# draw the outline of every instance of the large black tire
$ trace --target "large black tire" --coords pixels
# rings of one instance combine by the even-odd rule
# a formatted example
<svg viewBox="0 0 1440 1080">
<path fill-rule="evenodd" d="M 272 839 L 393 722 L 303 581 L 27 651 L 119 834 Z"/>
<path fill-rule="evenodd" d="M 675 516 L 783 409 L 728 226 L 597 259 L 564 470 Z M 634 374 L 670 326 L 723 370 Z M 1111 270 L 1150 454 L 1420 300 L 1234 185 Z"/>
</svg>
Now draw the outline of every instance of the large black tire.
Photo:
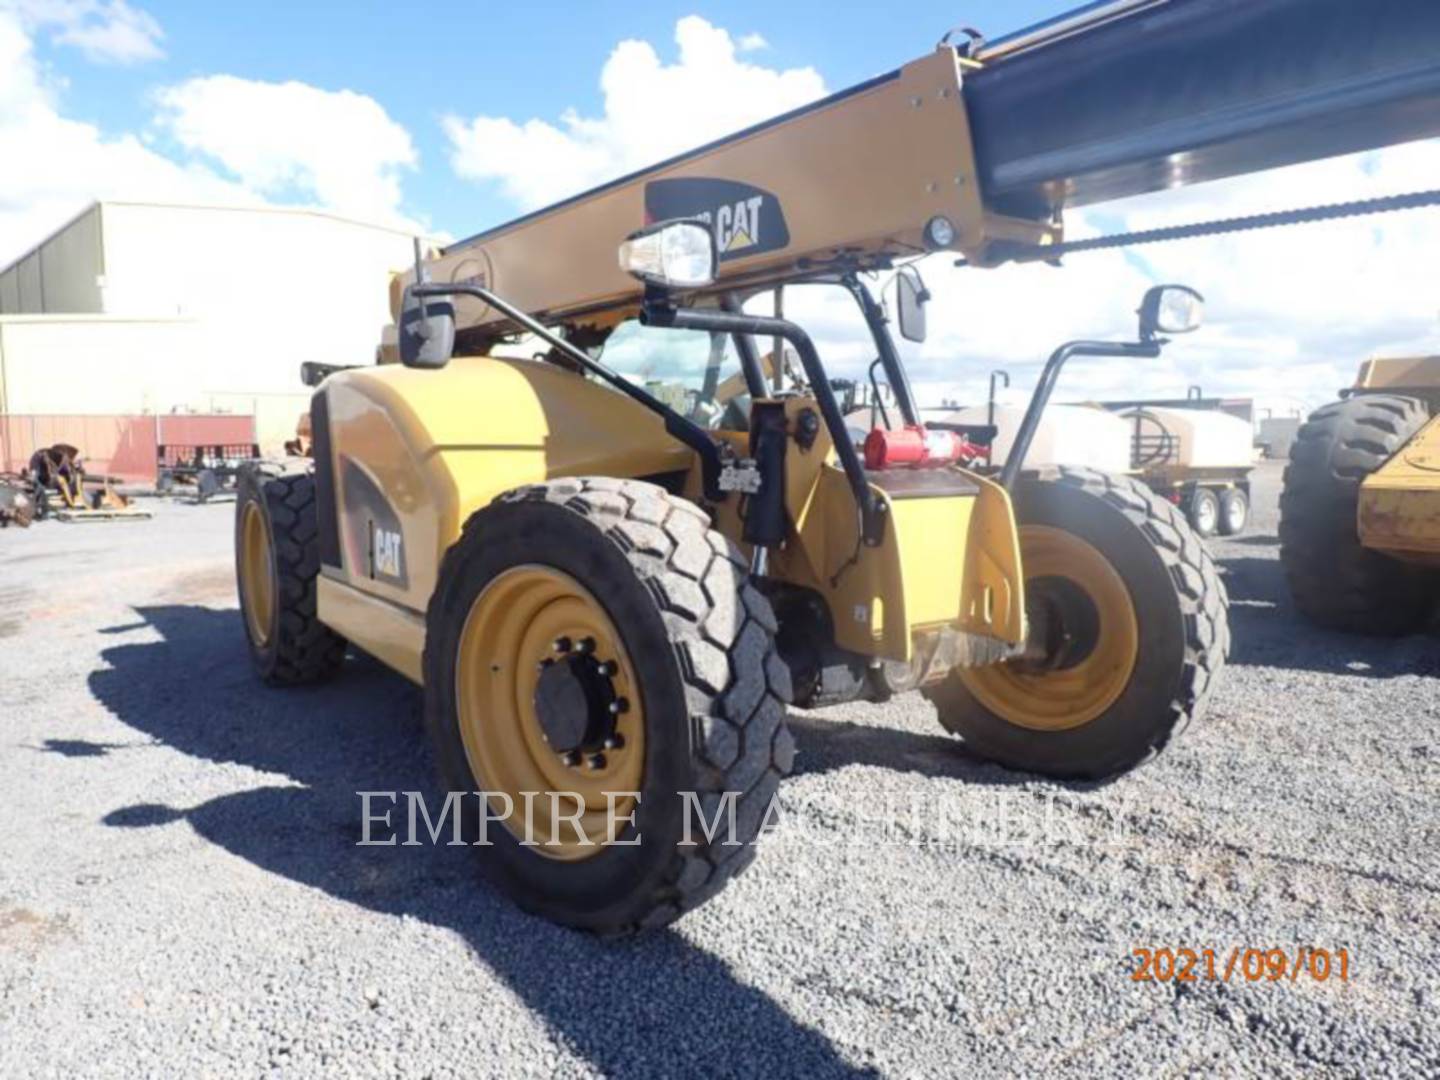
<svg viewBox="0 0 1440 1080">
<path fill-rule="evenodd" d="M 791 680 L 774 647 L 776 624 L 768 600 L 749 583 L 746 562 L 697 506 L 641 481 L 583 477 L 518 488 L 472 516 L 445 558 L 429 609 L 424 659 L 426 720 L 449 792 L 490 791 L 467 759 L 457 700 L 457 654 L 467 618 L 486 584 L 513 567 L 536 566 L 558 570 L 581 584 L 605 610 L 634 666 L 646 721 L 641 797 L 631 826 L 589 858 L 562 862 L 523 845 L 502 822 L 465 819 L 473 843 L 484 827 L 489 845 L 478 847 L 484 873 L 522 908 L 563 924 L 610 935 L 664 925 L 713 896 L 750 862 L 780 781 L 791 770 L 795 747 L 784 721 Z M 724 826 L 710 838 L 694 827 L 690 846 L 683 843 L 686 804 L 681 792 L 694 792 L 708 821 L 732 798 L 735 826 L 732 838 Z"/>
<path fill-rule="evenodd" d="M 317 579 L 320 569 L 315 484 L 310 471 L 289 472 L 270 462 L 244 466 L 238 478 L 235 539 L 237 580 L 242 619 L 255 672 L 269 685 L 288 686 L 317 683 L 333 678 L 343 666 L 348 642 L 320 621 L 317 614 Z M 263 520 L 269 543 L 270 586 L 274 600 L 257 636 L 251 621 L 251 605 L 245 585 L 244 528 L 251 505 Z"/>
<path fill-rule="evenodd" d="M 1138 630 L 1132 671 L 1113 703 L 1084 724 L 1061 730 L 1040 730 L 986 707 L 966 683 L 966 673 L 955 672 L 927 691 L 945 728 L 962 737 L 970 751 L 1013 768 L 1064 778 L 1101 779 L 1130 768 L 1159 753 L 1178 729 L 1202 714 L 1230 649 L 1226 592 L 1210 555 L 1178 509 L 1132 478 L 1063 467 L 1055 474 L 1022 481 L 1015 493 L 1016 516 L 1022 530 L 1022 559 L 1025 554 L 1025 526 L 1041 526 L 1077 537 L 1099 554 L 1122 581 Z M 1107 632 L 1101 619 L 1099 635 Z"/>
<path fill-rule="evenodd" d="M 1430 418 L 1425 402 L 1407 396 L 1357 395 L 1319 408 L 1298 431 L 1284 475 L 1280 506 L 1280 555 L 1291 594 L 1302 615 L 1325 628 L 1382 636 L 1404 635 L 1421 627 L 1435 605 L 1437 576 L 1434 571 L 1409 565 L 1360 546 L 1356 516 L 1361 482 L 1401 449 Z"/>
</svg>

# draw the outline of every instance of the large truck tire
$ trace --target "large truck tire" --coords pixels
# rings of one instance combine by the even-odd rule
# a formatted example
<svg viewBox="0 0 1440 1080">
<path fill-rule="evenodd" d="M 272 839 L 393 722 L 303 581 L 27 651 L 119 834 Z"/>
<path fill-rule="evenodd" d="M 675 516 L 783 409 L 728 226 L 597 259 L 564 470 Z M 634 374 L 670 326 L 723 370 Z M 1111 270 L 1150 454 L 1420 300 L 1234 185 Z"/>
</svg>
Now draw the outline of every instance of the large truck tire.
<svg viewBox="0 0 1440 1080">
<path fill-rule="evenodd" d="M 252 664 L 262 680 L 277 687 L 321 682 L 335 676 L 343 666 L 348 642 L 320 621 L 317 614 L 317 580 L 320 568 L 315 483 L 310 471 L 292 472 L 270 462 L 244 466 L 238 479 L 235 542 L 238 594 Z"/>
<path fill-rule="evenodd" d="M 426 719 L 449 792 L 483 792 L 488 814 L 465 813 L 466 828 L 488 878 L 522 908 L 563 924 L 609 935 L 663 925 L 715 895 L 752 860 L 780 781 L 791 770 L 795 746 L 784 722 L 791 680 L 775 649 L 776 624 L 768 600 L 750 583 L 746 562 L 697 507 L 646 482 L 584 477 L 518 488 L 472 516 L 443 561 L 428 615 L 424 658 Z M 523 806 L 526 791 L 536 792 L 528 819 Z"/>
<path fill-rule="evenodd" d="M 1198 486 L 1192 491 L 1189 501 L 1188 519 L 1195 533 L 1202 538 L 1211 538 L 1219 531 L 1221 520 L 1221 506 L 1219 498 L 1212 489 Z"/>
<path fill-rule="evenodd" d="M 1280 555 L 1291 594 L 1299 611 L 1310 621 L 1330 629 L 1381 636 L 1401 635 L 1421 628 L 1434 606 L 1437 591 L 1435 571 L 1403 563 L 1361 546 L 1356 523 L 1361 482 L 1403 448 L 1429 419 L 1428 407 L 1419 399 L 1396 395 L 1362 394 L 1328 404 L 1311 414 L 1297 434 L 1285 472 L 1280 503 Z"/>
<path fill-rule="evenodd" d="M 1249 495 L 1246 490 L 1238 486 L 1224 489 L 1219 496 L 1219 534 L 1226 537 L 1240 535 L 1248 524 L 1250 509 Z"/>
<path fill-rule="evenodd" d="M 1056 475 L 1022 481 L 1014 495 L 1033 641 L 1044 644 L 1043 653 L 983 667 L 957 670 L 926 693 L 936 705 L 941 723 L 977 754 L 1014 768 L 1062 778 L 1101 779 L 1132 767 L 1160 752 L 1179 728 L 1202 715 L 1230 649 L 1226 592 L 1210 555 L 1178 509 L 1135 480 L 1077 468 L 1061 468 Z"/>
</svg>

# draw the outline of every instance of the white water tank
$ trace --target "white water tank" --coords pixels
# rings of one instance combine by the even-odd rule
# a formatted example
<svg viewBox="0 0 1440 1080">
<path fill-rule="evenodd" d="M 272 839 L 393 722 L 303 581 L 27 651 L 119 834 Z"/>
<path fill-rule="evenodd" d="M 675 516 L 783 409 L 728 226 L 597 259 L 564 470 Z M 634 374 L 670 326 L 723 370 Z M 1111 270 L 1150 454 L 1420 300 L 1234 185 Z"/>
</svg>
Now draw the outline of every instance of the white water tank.
<svg viewBox="0 0 1440 1080">
<path fill-rule="evenodd" d="M 1045 410 L 1025 461 L 1025 468 L 1064 465 L 1088 467 L 1114 474 L 1130 471 L 1130 425 L 1115 415 L 1097 408 L 1077 405 L 1050 405 Z M 998 466 L 1005 462 L 1025 412 L 1022 406 L 996 404 L 994 419 L 998 432 L 992 445 L 991 463 Z M 986 406 L 975 406 L 959 410 L 943 418 L 948 422 L 981 425 L 988 423 Z"/>
<path fill-rule="evenodd" d="M 1121 414 L 1131 435 L 1137 432 L 1136 418 L 1138 413 L 1139 445 L 1135 463 L 1139 468 L 1166 467 L 1192 469 L 1247 469 L 1254 463 L 1253 432 L 1249 422 L 1218 410 L 1148 406 L 1127 411 Z"/>
</svg>

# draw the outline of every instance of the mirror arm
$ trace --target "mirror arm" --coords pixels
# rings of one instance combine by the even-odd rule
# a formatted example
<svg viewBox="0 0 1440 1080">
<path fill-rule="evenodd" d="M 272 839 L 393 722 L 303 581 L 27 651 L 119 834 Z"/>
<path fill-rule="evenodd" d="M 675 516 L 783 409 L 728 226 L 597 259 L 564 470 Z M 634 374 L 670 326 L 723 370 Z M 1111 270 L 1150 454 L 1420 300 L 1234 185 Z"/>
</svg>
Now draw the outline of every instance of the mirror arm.
<svg viewBox="0 0 1440 1080">
<path fill-rule="evenodd" d="M 882 360 L 878 357 L 869 366 L 868 372 L 872 395 L 872 429 L 874 425 L 874 415 L 877 409 L 886 429 L 890 429 L 891 423 L 889 415 L 880 393 L 875 369 L 882 364 Z"/>
<path fill-rule="evenodd" d="M 878 303 L 852 270 L 839 277 L 840 284 L 850 292 L 860 307 L 870 332 L 902 416 L 908 426 L 921 423 L 907 374 L 889 331 L 885 314 Z"/>
<path fill-rule="evenodd" d="M 1073 341 L 1060 346 L 1049 358 L 1042 372 L 999 476 L 1000 484 L 1013 494 L 1026 456 L 1037 432 L 1044 409 L 1048 403 L 1062 368 L 1069 359 L 1075 356 L 1099 357 L 1104 356 L 1152 359 L 1160 356 L 1163 339 L 1154 338 L 1130 343 L 1118 343 L 1091 341 Z"/>
<path fill-rule="evenodd" d="M 646 325 L 686 329 L 696 329 L 781 338 L 793 346 L 800 360 L 861 515 L 861 536 L 867 546 L 877 546 L 883 537 L 885 505 L 876 500 L 870 487 L 864 466 L 851 441 L 838 403 L 812 339 L 800 326 L 787 320 L 771 317 L 721 311 L 679 308 L 669 305 L 647 304 L 642 308 L 641 321 Z"/>
<path fill-rule="evenodd" d="M 661 401 L 643 388 L 634 384 L 551 331 L 541 323 L 481 286 L 455 283 L 424 283 L 410 286 L 412 294 L 418 297 L 464 295 L 479 299 L 565 355 L 582 368 L 662 417 L 667 433 L 695 451 L 700 460 L 705 497 L 711 501 L 723 501 L 725 495 L 719 485 L 722 462 L 720 448 L 708 432 Z"/>
<path fill-rule="evenodd" d="M 751 334 L 732 334 L 747 388 L 753 400 L 765 397 L 769 394 L 755 338 Z M 733 314 L 743 313 L 743 302 L 734 292 L 724 294 L 721 300 L 721 309 Z M 783 368 L 783 356 L 777 353 L 772 361 L 774 369 L 777 373 Z"/>
</svg>

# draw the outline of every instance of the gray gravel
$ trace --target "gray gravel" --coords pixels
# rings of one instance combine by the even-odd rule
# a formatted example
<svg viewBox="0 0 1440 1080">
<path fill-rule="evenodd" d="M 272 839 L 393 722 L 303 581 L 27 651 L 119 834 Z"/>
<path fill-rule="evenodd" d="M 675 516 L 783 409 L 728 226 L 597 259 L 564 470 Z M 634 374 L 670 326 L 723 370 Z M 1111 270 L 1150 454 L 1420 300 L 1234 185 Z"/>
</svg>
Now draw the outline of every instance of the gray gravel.
<svg viewBox="0 0 1440 1080">
<path fill-rule="evenodd" d="M 1220 1073 L 1413 1075 L 1440 1070 L 1440 790 L 1436 638 L 1381 643 L 1318 632 L 1297 621 L 1282 587 L 1273 535 L 1276 472 L 1263 471 L 1253 534 L 1216 545 L 1233 598 L 1234 656 L 1210 715 L 1153 764 L 1106 786 L 1056 785 L 969 759 L 919 698 L 793 717 L 801 756 L 784 796 L 792 814 L 737 885 L 670 931 L 622 944 L 598 942 L 521 915 L 476 881 L 471 854 L 454 848 L 359 848 L 359 790 L 426 789 L 432 776 L 413 689 L 370 662 L 356 659 L 338 684 L 314 691 L 269 692 L 251 681 L 233 597 L 229 506 L 158 505 L 155 521 L 0 532 L 0 764 L 13 820 L 0 835 L 0 1076 L 366 1075 L 377 1076 L 796 1074 L 974 1075 Z M 1136 983 L 1129 979 L 1132 947 L 1175 946 L 1317 946 L 1349 949 L 1352 981 Z"/>
</svg>

